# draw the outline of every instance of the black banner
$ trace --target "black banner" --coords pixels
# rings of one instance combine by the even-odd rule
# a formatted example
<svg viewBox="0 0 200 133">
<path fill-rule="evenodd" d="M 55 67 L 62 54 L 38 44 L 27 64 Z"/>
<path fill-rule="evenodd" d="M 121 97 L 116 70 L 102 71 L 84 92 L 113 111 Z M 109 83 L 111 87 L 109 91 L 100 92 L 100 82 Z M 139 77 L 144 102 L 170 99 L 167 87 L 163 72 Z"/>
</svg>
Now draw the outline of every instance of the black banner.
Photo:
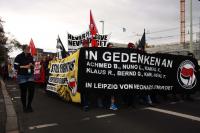
<svg viewBox="0 0 200 133">
<path fill-rule="evenodd" d="M 197 89 L 200 85 L 197 85 L 197 61 L 193 58 L 186 56 L 182 56 L 166 54 L 149 54 L 138 51 L 133 49 L 123 48 L 81 48 L 79 57 L 78 74 L 78 88 L 88 90 L 106 90 L 127 91 L 150 92 L 148 91 L 165 92 L 170 92 L 174 91 L 178 92 L 187 90 L 189 91 Z"/>
</svg>

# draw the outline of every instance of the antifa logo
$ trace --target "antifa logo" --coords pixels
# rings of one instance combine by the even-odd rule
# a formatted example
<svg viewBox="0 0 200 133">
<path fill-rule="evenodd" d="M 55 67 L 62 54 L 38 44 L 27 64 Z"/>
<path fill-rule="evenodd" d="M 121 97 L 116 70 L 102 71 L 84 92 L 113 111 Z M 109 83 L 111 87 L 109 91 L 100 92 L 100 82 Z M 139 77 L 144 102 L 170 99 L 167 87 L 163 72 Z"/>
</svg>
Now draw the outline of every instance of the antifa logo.
<svg viewBox="0 0 200 133">
<path fill-rule="evenodd" d="M 186 89 L 192 89 L 196 84 L 196 80 L 198 79 L 196 79 L 194 67 L 195 67 L 193 63 L 191 61 L 187 60 L 183 62 L 182 62 L 178 69 L 177 76 L 178 81 L 181 86 Z"/>
<path fill-rule="evenodd" d="M 182 77 L 188 78 L 188 80 L 193 77 L 194 73 L 194 69 L 192 68 L 187 69 L 186 67 L 182 67 L 181 72 Z"/>
<path fill-rule="evenodd" d="M 76 81 L 74 77 L 73 77 L 69 80 L 69 84 L 68 84 L 70 91 L 71 89 L 72 95 L 75 95 L 77 91 L 77 86 Z"/>
</svg>

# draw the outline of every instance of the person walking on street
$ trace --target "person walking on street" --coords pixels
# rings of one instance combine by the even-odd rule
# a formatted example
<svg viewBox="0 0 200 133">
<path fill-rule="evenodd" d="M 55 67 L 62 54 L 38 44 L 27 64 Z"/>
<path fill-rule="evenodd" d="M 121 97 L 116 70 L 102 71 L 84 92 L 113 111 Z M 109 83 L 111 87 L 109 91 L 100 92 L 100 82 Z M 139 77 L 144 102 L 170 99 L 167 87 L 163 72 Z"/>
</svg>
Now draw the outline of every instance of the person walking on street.
<svg viewBox="0 0 200 133">
<path fill-rule="evenodd" d="M 110 104 L 110 108 L 108 109 L 113 110 L 118 110 L 118 108 L 116 104 L 116 95 L 114 91 L 112 95 L 111 94 Z M 112 43 L 108 43 L 107 46 L 107 48 L 113 48 L 113 44 Z"/>
<path fill-rule="evenodd" d="M 14 67 L 17 71 L 17 80 L 20 88 L 21 96 L 21 100 L 23 107 L 23 111 L 26 112 L 33 112 L 32 106 L 31 106 L 34 95 L 34 77 L 33 75 L 34 67 L 33 63 L 34 64 L 33 58 L 30 53 L 28 45 L 23 45 L 22 48 L 23 52 L 16 56 L 14 63 Z M 28 93 L 28 100 L 27 97 L 27 91 Z"/>
</svg>

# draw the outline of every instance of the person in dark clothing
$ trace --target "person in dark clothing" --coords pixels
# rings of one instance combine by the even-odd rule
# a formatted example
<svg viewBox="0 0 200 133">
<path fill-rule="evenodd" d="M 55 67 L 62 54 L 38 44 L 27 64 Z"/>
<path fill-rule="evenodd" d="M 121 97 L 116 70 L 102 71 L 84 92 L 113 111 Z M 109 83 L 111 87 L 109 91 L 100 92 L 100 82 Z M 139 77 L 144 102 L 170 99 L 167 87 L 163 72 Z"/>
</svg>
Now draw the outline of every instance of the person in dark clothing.
<svg viewBox="0 0 200 133">
<path fill-rule="evenodd" d="M 6 61 L 2 69 L 3 69 L 3 80 L 8 80 L 8 65 L 7 61 Z"/>
<path fill-rule="evenodd" d="M 34 65 L 33 58 L 29 52 L 29 47 L 26 45 L 24 45 L 22 46 L 23 52 L 16 56 L 14 63 L 14 67 L 17 71 L 17 80 L 20 88 L 21 94 L 21 99 L 23 107 L 23 111 L 26 112 L 33 112 L 32 106 L 31 106 L 34 95 L 34 75 L 33 77 Z M 27 99 L 27 91 L 28 93 L 28 102 Z"/>
<path fill-rule="evenodd" d="M 45 75 L 45 80 L 44 87 L 46 88 L 48 82 L 49 74 L 49 70 L 48 66 L 50 59 L 46 57 L 44 61 L 43 59 L 43 63 Z"/>
<path fill-rule="evenodd" d="M 89 95 L 88 91 L 84 90 L 86 89 L 84 88 L 80 90 L 81 92 L 81 103 L 83 107 L 84 112 L 85 111 L 88 111 L 89 109 L 89 97 L 88 99 Z M 83 47 L 89 47 L 89 43 L 88 40 L 83 40 L 82 44 L 83 42 Z"/>
</svg>

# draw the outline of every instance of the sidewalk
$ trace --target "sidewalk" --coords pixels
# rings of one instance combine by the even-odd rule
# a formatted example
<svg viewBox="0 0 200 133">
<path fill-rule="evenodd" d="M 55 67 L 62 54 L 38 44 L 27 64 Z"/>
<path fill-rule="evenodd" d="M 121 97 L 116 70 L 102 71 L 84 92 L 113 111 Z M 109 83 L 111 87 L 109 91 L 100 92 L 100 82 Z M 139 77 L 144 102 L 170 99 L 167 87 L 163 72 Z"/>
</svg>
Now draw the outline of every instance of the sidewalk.
<svg viewBox="0 0 200 133">
<path fill-rule="evenodd" d="M 0 81 L 0 86 L 1 84 L 0 89 L 1 87 L 0 94 L 0 115 L 1 113 L 0 122 L 1 122 L 0 125 L 0 132 L 3 133 L 19 133 L 18 126 L 17 116 L 12 102 L 7 90 L 6 86 L 3 80 L 1 78 Z"/>
<path fill-rule="evenodd" d="M 7 116 L 6 112 L 4 98 L 2 91 L 1 84 L 0 86 L 0 133 L 5 133 L 6 119 L 6 114 Z"/>
</svg>

